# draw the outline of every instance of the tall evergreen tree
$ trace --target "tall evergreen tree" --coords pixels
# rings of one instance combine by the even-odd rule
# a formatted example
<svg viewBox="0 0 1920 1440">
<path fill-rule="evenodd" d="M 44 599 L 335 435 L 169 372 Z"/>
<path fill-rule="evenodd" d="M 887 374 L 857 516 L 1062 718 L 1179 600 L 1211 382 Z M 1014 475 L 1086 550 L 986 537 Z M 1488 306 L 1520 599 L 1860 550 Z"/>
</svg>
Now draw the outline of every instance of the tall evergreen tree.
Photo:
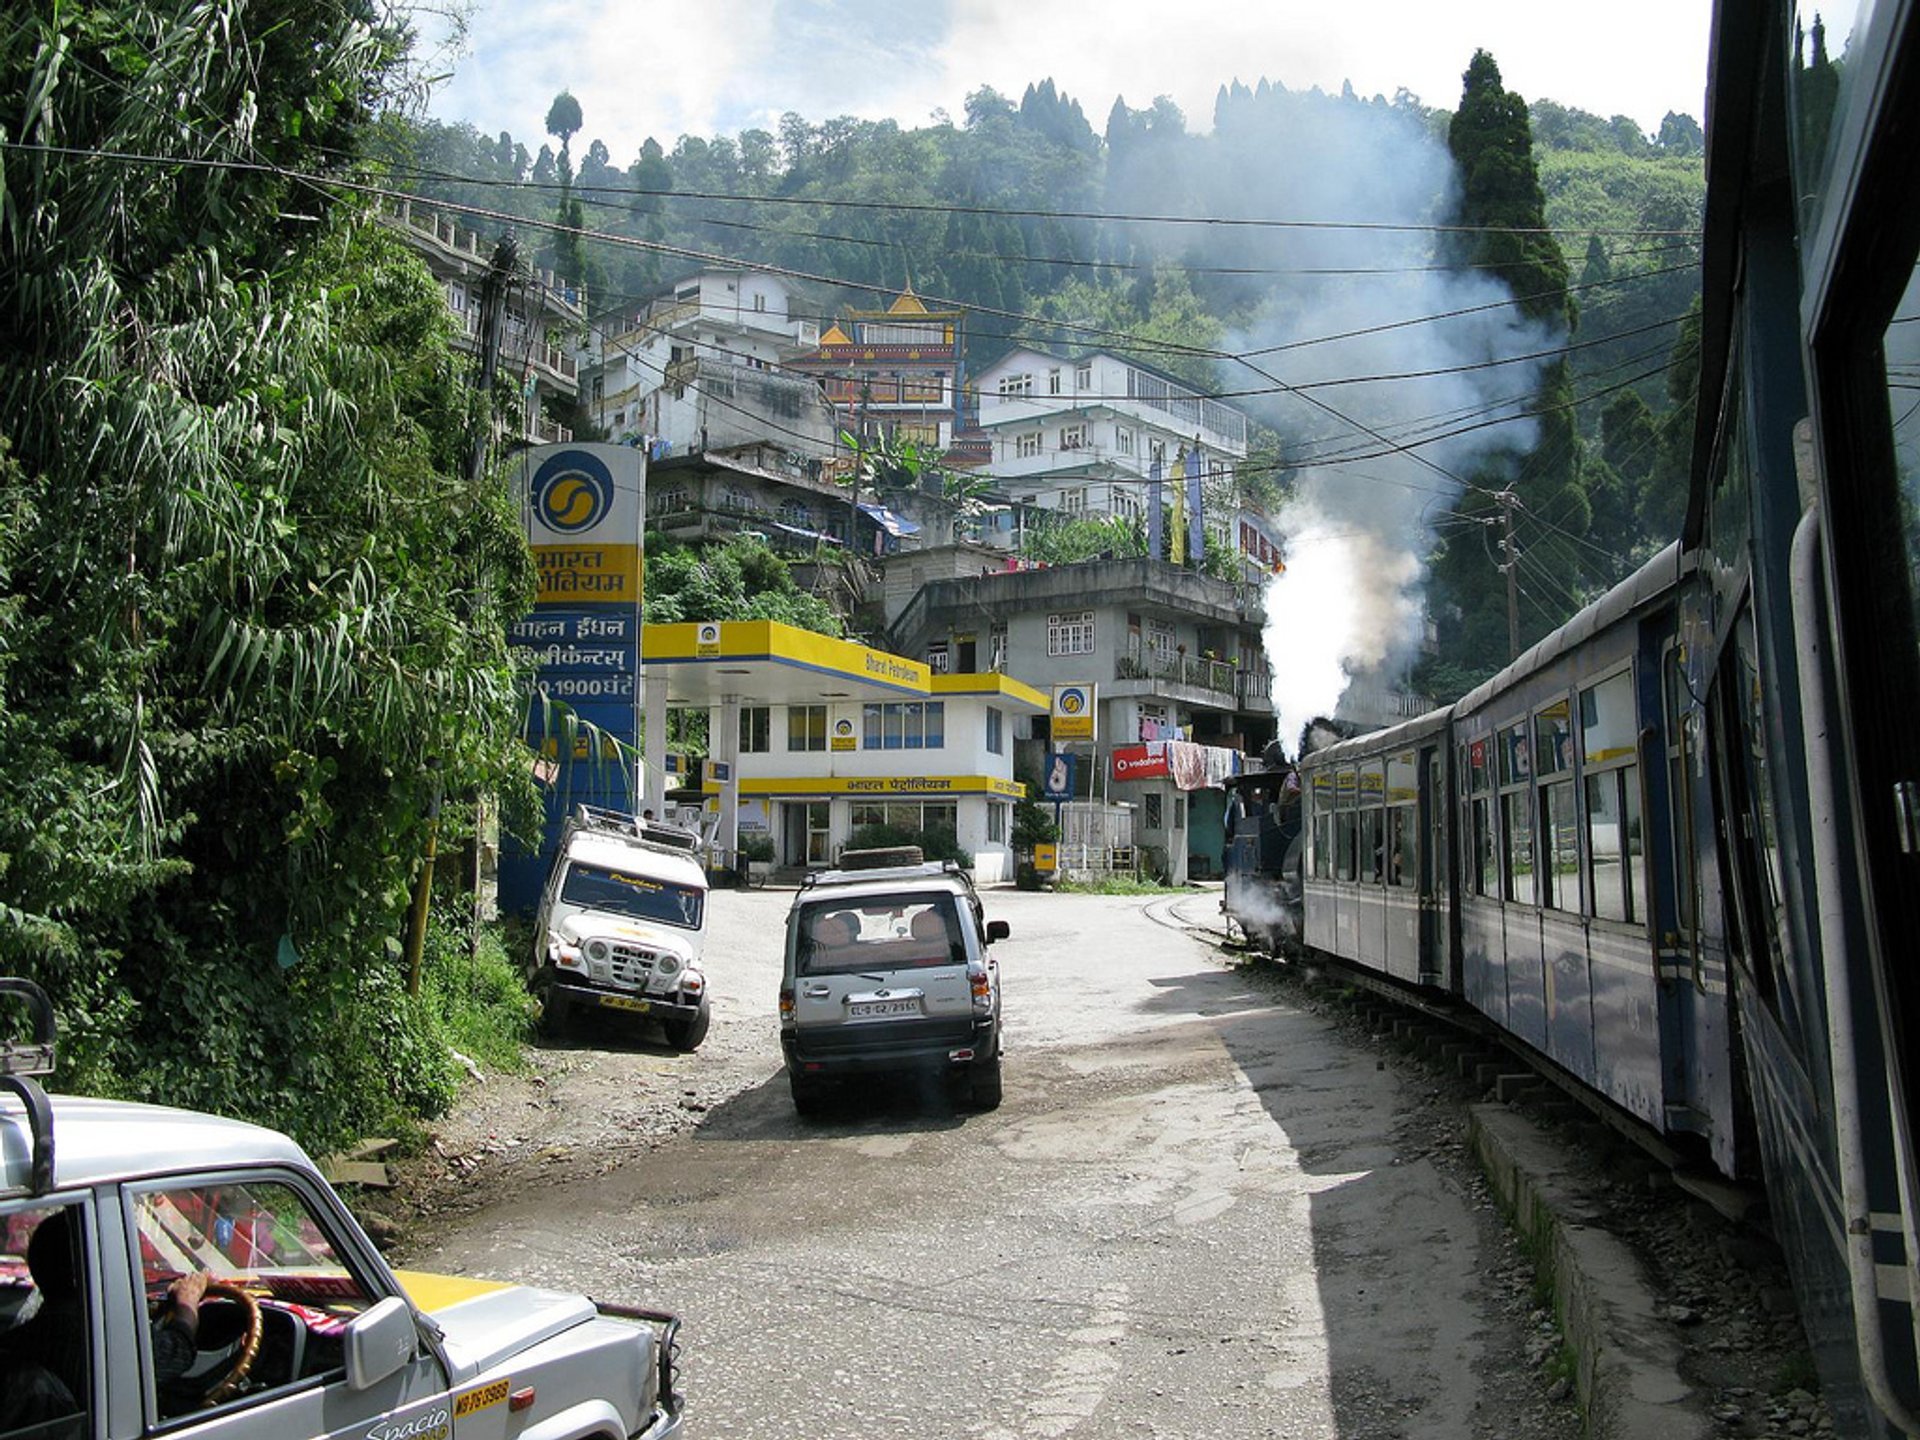
<svg viewBox="0 0 1920 1440">
<path fill-rule="evenodd" d="M 1465 674 L 1488 674 L 1511 656 L 1510 621 L 1516 618 L 1520 648 L 1566 619 L 1582 600 L 1585 586 L 1613 572 L 1600 552 L 1626 548 L 1627 537 L 1603 537 L 1597 548 L 1585 539 L 1592 514 L 1580 473 L 1581 454 L 1569 369 L 1563 359 L 1545 366 L 1528 409 L 1537 438 L 1526 455 L 1464 477 L 1470 486 L 1456 506 L 1456 542 L 1437 557 L 1435 571 L 1443 658 Z M 1574 329 L 1578 311 L 1568 290 L 1569 266 L 1556 238 L 1548 231 L 1525 101 L 1505 88 L 1493 56 L 1478 50 L 1465 73 L 1462 101 L 1448 129 L 1448 144 L 1458 171 L 1461 198 L 1440 252 L 1453 263 L 1495 276 L 1507 285 L 1521 314 L 1565 338 Z M 1512 521 L 1512 551 L 1505 545 L 1509 513 Z M 1509 591 L 1509 568 L 1517 583 Z"/>
</svg>

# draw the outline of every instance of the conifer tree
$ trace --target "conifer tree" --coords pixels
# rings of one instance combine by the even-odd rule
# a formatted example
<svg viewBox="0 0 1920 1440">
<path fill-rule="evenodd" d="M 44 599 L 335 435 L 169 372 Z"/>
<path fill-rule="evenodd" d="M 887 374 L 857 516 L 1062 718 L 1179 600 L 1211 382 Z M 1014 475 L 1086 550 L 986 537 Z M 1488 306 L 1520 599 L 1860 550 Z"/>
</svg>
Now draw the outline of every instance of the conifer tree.
<svg viewBox="0 0 1920 1440">
<path fill-rule="evenodd" d="M 1569 371 L 1563 360 L 1545 367 L 1527 409 L 1537 438 L 1524 456 L 1507 456 L 1463 477 L 1469 486 L 1457 503 L 1452 542 L 1435 560 L 1436 604 L 1443 658 L 1460 674 L 1487 675 L 1510 658 L 1508 567 L 1517 566 L 1518 644 L 1523 648 L 1568 617 L 1584 598 L 1585 588 L 1613 571 L 1600 552 L 1626 546 L 1586 540 L 1592 513 L 1580 473 L 1581 454 Z M 1577 308 L 1568 290 L 1569 266 L 1557 240 L 1546 228 L 1544 200 L 1533 155 L 1527 104 L 1503 85 L 1494 57 L 1478 50 L 1465 73 L 1462 101 L 1447 132 L 1460 183 L 1458 207 L 1440 249 L 1443 259 L 1505 282 L 1520 313 L 1564 343 L 1577 323 Z M 1512 509 L 1515 559 L 1505 546 L 1506 514 Z"/>
</svg>

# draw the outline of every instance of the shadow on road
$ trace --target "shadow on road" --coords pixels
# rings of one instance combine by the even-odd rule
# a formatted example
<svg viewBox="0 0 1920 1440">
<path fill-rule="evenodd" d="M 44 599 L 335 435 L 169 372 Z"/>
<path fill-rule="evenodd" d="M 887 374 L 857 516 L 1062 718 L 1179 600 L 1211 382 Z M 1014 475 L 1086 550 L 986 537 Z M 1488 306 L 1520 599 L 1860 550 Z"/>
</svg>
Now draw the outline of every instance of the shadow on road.
<svg viewBox="0 0 1920 1440">
<path fill-rule="evenodd" d="M 832 1138 L 863 1135 L 898 1135 L 940 1132 L 955 1129 L 976 1114 L 940 1076 L 911 1074 L 866 1076 L 850 1080 L 826 1097 L 820 1115 L 802 1118 L 794 1109 L 784 1068 L 754 1088 L 742 1092 L 714 1107 L 694 1130 L 698 1140 L 737 1142 L 784 1138 Z"/>
</svg>

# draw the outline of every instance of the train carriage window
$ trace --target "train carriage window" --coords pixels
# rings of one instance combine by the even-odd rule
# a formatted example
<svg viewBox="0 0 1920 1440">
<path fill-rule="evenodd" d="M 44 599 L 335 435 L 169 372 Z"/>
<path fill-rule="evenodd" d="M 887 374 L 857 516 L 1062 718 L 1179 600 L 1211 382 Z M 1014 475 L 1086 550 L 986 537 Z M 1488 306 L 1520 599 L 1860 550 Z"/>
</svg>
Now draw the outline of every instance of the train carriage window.
<svg viewBox="0 0 1920 1440">
<path fill-rule="evenodd" d="M 1335 821 L 1333 776 L 1324 772 L 1313 774 L 1310 785 L 1312 822 L 1311 839 L 1312 874 L 1317 878 L 1324 879 L 1330 876 L 1334 854 L 1333 838 Z"/>
<path fill-rule="evenodd" d="M 1580 692 L 1580 724 L 1583 755 L 1587 769 L 1635 757 L 1636 725 L 1634 695 L 1631 671 L 1624 671 Z"/>
<path fill-rule="evenodd" d="M 1336 793 L 1338 808 L 1336 815 L 1336 879 L 1352 882 L 1356 876 L 1356 861 L 1358 816 L 1355 807 L 1357 789 L 1355 771 L 1343 770 L 1336 776 Z"/>
<path fill-rule="evenodd" d="M 1470 742 L 1466 749 L 1466 769 L 1469 775 L 1471 794 L 1487 794 L 1493 788 L 1488 740 L 1483 738 Z"/>
<path fill-rule="evenodd" d="M 1385 817 L 1382 807 L 1384 788 L 1384 772 L 1381 762 L 1372 762 L 1361 767 L 1358 773 L 1359 796 L 1358 879 L 1363 883 L 1379 883 L 1384 876 Z"/>
<path fill-rule="evenodd" d="M 1474 856 L 1470 880 L 1473 890 L 1480 895 L 1498 895 L 1495 861 L 1495 847 L 1491 824 L 1492 816 L 1490 801 L 1483 797 L 1472 801 L 1472 842 Z"/>
<path fill-rule="evenodd" d="M 1525 725 L 1516 725 L 1502 731 L 1499 736 L 1500 754 L 1500 782 L 1503 786 L 1526 782 L 1531 779 L 1532 769 L 1528 739 Z"/>
<path fill-rule="evenodd" d="M 1506 842 L 1502 880 L 1502 897 L 1510 902 L 1536 904 L 1533 849 L 1532 792 L 1530 788 L 1520 788 L 1502 795 L 1500 813 Z"/>
<path fill-rule="evenodd" d="M 1693 791 L 1689 773 L 1692 757 L 1699 753 L 1694 735 L 1695 713 L 1690 698 L 1683 651 L 1676 645 L 1667 651 L 1664 667 L 1666 716 L 1669 831 L 1674 881 L 1675 919 L 1683 935 L 1691 937 L 1695 928 L 1695 898 L 1698 885 L 1692 815 Z"/>
<path fill-rule="evenodd" d="M 1914 272 L 1883 338 L 1886 381 L 1891 407 L 1893 449 L 1898 480 L 1897 502 L 1908 573 L 1908 598 L 1913 610 L 1916 633 L 1920 633 L 1920 270 Z"/>
<path fill-rule="evenodd" d="M 1548 907 L 1578 913 L 1581 909 L 1579 829 L 1573 781 L 1565 780 L 1540 787 L 1540 803 L 1542 854 L 1542 903 Z"/>
<path fill-rule="evenodd" d="M 1570 707 L 1567 701 L 1563 700 L 1537 714 L 1534 723 L 1534 742 L 1533 755 L 1536 773 L 1542 777 L 1570 770 L 1572 763 L 1572 749 Z"/>
<path fill-rule="evenodd" d="M 1408 804 L 1390 807 L 1388 811 L 1387 862 L 1386 883 L 1403 888 L 1413 888 L 1418 884 L 1419 870 L 1417 806 Z"/>
</svg>

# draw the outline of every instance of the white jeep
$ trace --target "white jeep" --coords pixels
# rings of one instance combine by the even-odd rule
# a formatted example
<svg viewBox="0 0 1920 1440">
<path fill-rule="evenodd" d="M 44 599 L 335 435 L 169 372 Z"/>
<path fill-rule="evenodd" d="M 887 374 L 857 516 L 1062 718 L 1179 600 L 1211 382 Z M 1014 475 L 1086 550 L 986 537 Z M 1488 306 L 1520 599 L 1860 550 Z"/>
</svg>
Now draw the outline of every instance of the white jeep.
<svg viewBox="0 0 1920 1440">
<path fill-rule="evenodd" d="M 658 1440 L 679 1430 L 682 1402 L 675 1385 L 676 1317 L 502 1282 L 392 1270 L 302 1150 L 283 1135 L 241 1122 L 155 1106 L 47 1095 L 34 1077 L 53 1069 L 52 1008 L 31 982 L 0 977 L 0 995 L 26 1002 L 36 1015 L 32 1043 L 0 1042 L 0 1436 L 8 1440 L 127 1440 L 160 1432 L 184 1440 L 466 1440 L 538 1435 L 544 1440 Z"/>
<path fill-rule="evenodd" d="M 582 804 L 564 826 L 536 919 L 528 980 L 543 1002 L 544 1025 L 550 1035 L 562 1033 L 575 1009 L 659 1022 L 669 1045 L 686 1053 L 697 1048 L 710 1028 L 710 1007 L 702 965 L 707 917 L 708 880 L 694 852 L 699 837 L 692 831 Z"/>
</svg>

